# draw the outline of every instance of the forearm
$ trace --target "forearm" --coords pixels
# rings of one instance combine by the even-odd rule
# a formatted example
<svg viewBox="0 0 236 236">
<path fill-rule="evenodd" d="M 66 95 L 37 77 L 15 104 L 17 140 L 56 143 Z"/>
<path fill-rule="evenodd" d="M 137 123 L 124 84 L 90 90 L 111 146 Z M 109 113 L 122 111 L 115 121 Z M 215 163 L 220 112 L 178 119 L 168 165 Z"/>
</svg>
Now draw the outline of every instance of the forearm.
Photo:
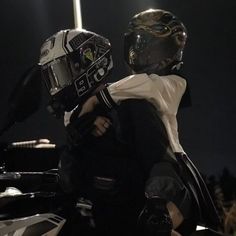
<svg viewBox="0 0 236 236">
<path fill-rule="evenodd" d="M 120 104 L 123 100 L 132 99 L 143 99 L 147 100 L 153 104 L 158 111 L 176 114 L 178 107 L 180 101 L 183 93 L 184 93 L 186 84 L 184 79 L 173 77 L 161 79 L 161 78 L 157 76 L 154 78 L 149 77 L 145 74 L 129 76 L 117 82 L 112 84 L 96 93 L 96 94 L 87 100 L 82 109 L 82 114 L 93 110 L 98 103 L 106 109 L 111 109 L 115 107 Z"/>
<path fill-rule="evenodd" d="M 154 89 L 153 91 L 152 81 L 148 78 L 146 74 L 142 74 L 138 75 L 135 75 L 129 76 L 110 85 L 97 93 L 96 95 L 98 99 L 100 104 L 107 109 L 110 109 L 117 106 L 118 105 L 123 101 L 129 99 L 143 99 L 150 100 L 154 95 Z"/>
<path fill-rule="evenodd" d="M 84 104 L 83 105 L 79 114 L 79 117 L 83 116 L 85 114 L 93 111 L 95 107 L 99 102 L 96 96 L 91 96 L 93 97 L 88 98 Z"/>
<path fill-rule="evenodd" d="M 144 99 L 150 102 L 155 106 L 158 111 L 165 113 L 172 114 L 176 114 L 178 109 L 179 103 L 184 92 L 186 87 L 186 81 L 180 77 L 172 75 L 162 78 L 156 75 L 148 77 L 146 74 L 139 74 L 141 75 L 130 76 L 110 85 L 104 89 L 100 91 L 96 95 L 99 101 L 105 108 L 110 109 L 115 106 L 120 104 L 123 101 L 129 99 Z"/>
<path fill-rule="evenodd" d="M 96 95 L 96 99 L 98 103 L 106 109 L 111 109 L 117 106 L 117 104 L 113 99 L 110 94 L 107 88 L 102 89 L 104 90 L 99 91 Z"/>
</svg>

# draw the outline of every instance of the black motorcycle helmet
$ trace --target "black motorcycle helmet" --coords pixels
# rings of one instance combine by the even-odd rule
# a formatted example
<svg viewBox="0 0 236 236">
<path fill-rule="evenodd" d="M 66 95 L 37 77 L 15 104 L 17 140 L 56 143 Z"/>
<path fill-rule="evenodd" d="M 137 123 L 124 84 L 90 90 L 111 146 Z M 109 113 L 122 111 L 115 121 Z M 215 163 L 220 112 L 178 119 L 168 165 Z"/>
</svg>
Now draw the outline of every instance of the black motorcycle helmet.
<svg viewBox="0 0 236 236">
<path fill-rule="evenodd" d="M 150 9 L 135 15 L 128 24 L 128 32 L 124 36 L 124 57 L 126 62 L 135 73 L 155 73 L 161 75 L 168 74 L 172 69 L 177 68 L 182 64 L 182 56 L 187 37 L 187 32 L 183 23 L 174 15 L 170 12 L 159 9 Z"/>
<path fill-rule="evenodd" d="M 95 91 L 97 87 L 104 83 L 113 66 L 111 51 L 111 46 L 109 40 L 93 32 L 87 31 L 85 30 L 74 29 L 70 30 L 64 30 L 60 31 L 45 41 L 41 48 L 40 63 L 42 75 L 52 99 L 48 107 L 50 112 L 54 113 L 55 115 L 59 117 L 65 113 L 63 112 L 73 110 L 76 106 L 80 105 Z"/>
</svg>

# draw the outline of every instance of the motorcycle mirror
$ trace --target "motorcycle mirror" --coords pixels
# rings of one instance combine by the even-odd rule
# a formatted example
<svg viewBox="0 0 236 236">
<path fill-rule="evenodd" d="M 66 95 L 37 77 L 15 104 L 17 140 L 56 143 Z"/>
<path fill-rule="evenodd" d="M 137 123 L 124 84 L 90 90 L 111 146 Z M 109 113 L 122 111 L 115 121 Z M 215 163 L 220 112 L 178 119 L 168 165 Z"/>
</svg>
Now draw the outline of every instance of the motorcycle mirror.
<svg viewBox="0 0 236 236">
<path fill-rule="evenodd" d="M 17 122 L 22 122 L 38 110 L 41 102 L 42 85 L 41 80 L 41 74 L 39 65 L 33 65 L 25 71 L 18 81 L 15 87 L 11 93 L 8 100 L 9 105 L 9 109 L 7 114 L 5 123 L 0 131 L 0 135 L 2 134 Z"/>
</svg>

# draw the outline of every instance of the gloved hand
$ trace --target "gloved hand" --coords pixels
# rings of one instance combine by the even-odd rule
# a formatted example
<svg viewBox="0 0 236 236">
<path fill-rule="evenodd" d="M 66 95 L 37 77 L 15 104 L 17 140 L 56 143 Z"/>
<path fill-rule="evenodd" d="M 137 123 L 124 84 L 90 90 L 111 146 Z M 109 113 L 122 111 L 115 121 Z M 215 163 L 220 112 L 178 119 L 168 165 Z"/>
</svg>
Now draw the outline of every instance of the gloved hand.
<svg viewBox="0 0 236 236">
<path fill-rule="evenodd" d="M 144 207 L 139 217 L 139 219 L 138 223 L 140 228 L 140 230 L 144 232 L 144 235 L 151 236 L 157 236 L 155 235 L 162 236 L 170 236 L 173 226 L 172 221 L 166 206 L 166 201 L 163 199 L 156 197 L 152 197 L 154 198 L 148 198 Z"/>
<path fill-rule="evenodd" d="M 69 140 L 72 144 L 77 146 L 83 143 L 91 134 L 95 127 L 94 123 L 96 119 L 97 115 L 95 113 L 91 112 L 89 113 L 87 113 L 80 117 L 76 117 L 72 115 L 70 122 L 66 127 L 66 128 L 68 135 Z"/>
</svg>

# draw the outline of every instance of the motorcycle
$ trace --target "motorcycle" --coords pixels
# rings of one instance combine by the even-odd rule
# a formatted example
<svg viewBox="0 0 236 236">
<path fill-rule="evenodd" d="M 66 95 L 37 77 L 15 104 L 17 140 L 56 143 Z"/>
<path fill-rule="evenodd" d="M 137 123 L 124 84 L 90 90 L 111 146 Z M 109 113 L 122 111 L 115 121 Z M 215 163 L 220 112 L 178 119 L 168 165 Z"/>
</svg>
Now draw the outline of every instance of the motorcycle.
<svg viewBox="0 0 236 236">
<path fill-rule="evenodd" d="M 0 235 L 35 235 L 99 235 L 119 235 L 123 232 L 129 236 L 135 227 L 137 217 L 142 205 L 141 201 L 137 201 L 125 192 L 125 194 L 120 194 L 120 185 L 120 181 L 112 176 L 98 174 L 103 173 L 98 167 L 96 173 L 89 173 L 83 180 L 85 184 L 79 198 L 71 194 L 67 194 L 63 192 L 60 186 L 60 179 L 57 168 L 53 168 L 43 171 L 32 171 L 33 166 L 25 171 L 16 171 L 19 165 L 13 165 L 11 160 L 9 164 L 6 160 L 5 165 L 1 167 L 0 180 Z M 45 154 L 48 149 L 27 147 L 10 147 L 13 145 L 8 145 L 3 152 L 5 157 L 9 158 L 13 152 L 17 153 L 18 162 L 23 162 L 19 158 L 24 151 L 23 159 L 27 159 L 25 153 L 35 157 L 35 152 L 40 152 Z M 56 160 L 49 163 L 45 163 L 43 168 L 53 167 L 52 163 L 57 164 Z M 118 163 L 113 161 L 110 166 L 117 167 Z M 24 145 L 29 145 L 29 142 L 24 142 Z M 126 161 L 122 163 L 126 166 Z"/>
</svg>

